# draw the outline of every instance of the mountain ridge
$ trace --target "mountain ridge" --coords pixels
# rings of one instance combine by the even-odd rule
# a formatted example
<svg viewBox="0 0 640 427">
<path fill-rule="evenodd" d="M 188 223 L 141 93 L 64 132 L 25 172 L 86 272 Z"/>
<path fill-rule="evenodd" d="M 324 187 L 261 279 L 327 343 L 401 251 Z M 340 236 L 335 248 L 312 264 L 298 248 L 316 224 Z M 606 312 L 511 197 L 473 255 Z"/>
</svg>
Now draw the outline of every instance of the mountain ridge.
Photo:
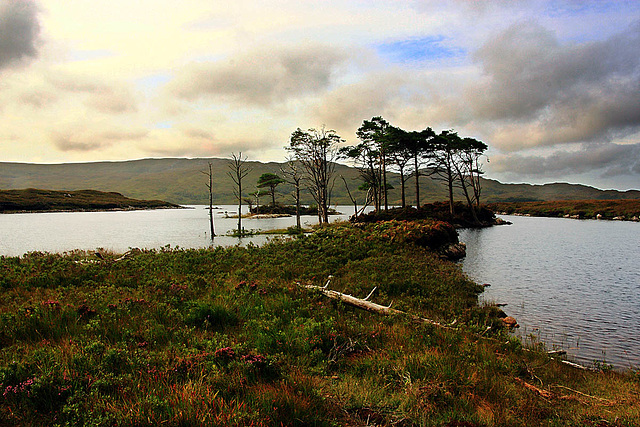
<svg viewBox="0 0 640 427">
<path fill-rule="evenodd" d="M 235 203 L 233 194 L 234 184 L 228 175 L 228 159 L 224 158 L 152 158 L 132 160 L 46 164 L 11 162 L 0 162 L 0 189 L 17 189 L 36 188 L 71 191 L 88 189 L 121 193 L 130 198 L 150 200 L 157 199 L 179 204 L 208 204 L 207 179 L 203 173 L 211 161 L 214 171 L 214 203 L 221 204 Z M 581 184 L 558 183 L 538 184 L 505 184 L 493 179 L 483 179 L 483 202 L 607 199 L 640 199 L 640 190 L 603 190 Z M 332 204 L 352 204 L 340 176 L 344 177 L 352 193 L 357 195 L 358 203 L 362 204 L 365 193 L 356 189 L 361 183 L 357 169 L 337 162 L 336 167 L 336 179 L 333 189 Z M 245 181 L 246 194 L 254 192 L 259 176 L 264 173 L 279 173 L 285 163 L 252 160 L 245 163 L 252 169 Z M 420 178 L 421 204 L 446 199 L 446 189 L 442 182 L 424 176 Z M 398 173 L 389 173 L 388 180 L 393 187 L 389 195 L 389 204 L 400 204 L 400 181 Z M 278 189 L 280 203 L 292 203 L 291 193 L 294 187 L 283 183 Z M 412 178 L 406 184 L 406 202 L 415 204 L 414 186 L 415 182 Z M 309 204 L 314 202 L 305 191 L 303 202 Z M 457 200 L 463 200 L 459 194 Z"/>
</svg>

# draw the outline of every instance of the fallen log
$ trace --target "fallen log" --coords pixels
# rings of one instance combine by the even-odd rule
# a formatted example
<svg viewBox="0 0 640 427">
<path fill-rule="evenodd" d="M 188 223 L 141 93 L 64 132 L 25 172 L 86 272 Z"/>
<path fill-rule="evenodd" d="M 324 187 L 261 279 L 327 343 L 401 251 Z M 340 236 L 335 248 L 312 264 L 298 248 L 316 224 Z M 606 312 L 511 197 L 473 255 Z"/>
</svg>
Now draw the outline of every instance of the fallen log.
<svg viewBox="0 0 640 427">
<path fill-rule="evenodd" d="M 391 304 L 388 306 L 381 305 L 368 301 L 376 289 L 375 287 L 368 296 L 362 299 L 336 291 L 328 289 L 328 287 L 333 276 L 329 276 L 328 280 L 324 287 L 312 285 L 303 285 L 297 282 L 297 285 L 303 288 L 318 291 L 329 298 L 341 301 L 348 305 L 369 311 L 384 315 L 391 315 L 396 314 L 408 316 L 415 321 L 423 323 L 427 323 L 441 328 L 450 329 L 456 322 L 446 325 L 436 322 L 432 320 L 409 314 L 405 312 L 391 308 Z"/>
</svg>

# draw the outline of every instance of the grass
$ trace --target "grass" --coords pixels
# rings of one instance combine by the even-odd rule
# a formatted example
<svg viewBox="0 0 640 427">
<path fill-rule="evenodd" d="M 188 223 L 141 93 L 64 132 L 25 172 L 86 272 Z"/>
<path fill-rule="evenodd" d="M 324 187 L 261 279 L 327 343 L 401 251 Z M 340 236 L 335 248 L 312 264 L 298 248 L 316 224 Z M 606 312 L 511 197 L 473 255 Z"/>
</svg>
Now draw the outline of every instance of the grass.
<svg viewBox="0 0 640 427">
<path fill-rule="evenodd" d="M 628 219 L 636 218 L 640 217 L 640 200 L 576 200 L 564 201 L 549 201 L 501 203 L 497 203 L 489 204 L 488 207 L 497 212 L 504 212 L 508 214 L 527 214 L 535 216 L 550 217 L 559 217 L 568 216 L 583 219 L 592 219 L 600 215 L 602 219 L 611 219 L 615 218 Z"/>
<path fill-rule="evenodd" d="M 112 426 L 191 425 L 234 426 L 342 426 L 387 425 L 420 426 L 564 426 L 637 425 L 640 421 L 639 375 L 633 373 L 579 371 L 554 361 L 540 351 L 525 351 L 523 344 L 498 327 L 500 321 L 476 303 L 482 288 L 468 279 L 457 265 L 442 260 L 430 249 L 450 230 L 443 222 L 391 222 L 355 227 L 344 223 L 318 229 L 312 235 L 278 240 L 261 246 L 188 250 L 135 251 L 119 262 L 118 255 L 106 253 L 100 262 L 91 254 L 77 251 L 64 254 L 30 253 L 22 257 L 0 257 L 0 425 Z M 383 317 L 343 305 L 300 287 L 295 283 L 322 285 L 333 274 L 332 289 L 363 297 L 376 285 L 373 301 L 446 323 L 457 319 L 458 330 L 447 330 L 399 316 Z"/>
</svg>

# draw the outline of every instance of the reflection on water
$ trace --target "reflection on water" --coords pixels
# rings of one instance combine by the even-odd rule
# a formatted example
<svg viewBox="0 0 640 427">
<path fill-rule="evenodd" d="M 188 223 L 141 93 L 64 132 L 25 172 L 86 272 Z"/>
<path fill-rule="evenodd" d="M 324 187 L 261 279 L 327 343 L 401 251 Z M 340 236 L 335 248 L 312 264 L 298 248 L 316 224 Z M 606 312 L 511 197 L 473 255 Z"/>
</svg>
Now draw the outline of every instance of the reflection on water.
<svg viewBox="0 0 640 427">
<path fill-rule="evenodd" d="M 640 328 L 640 247 L 639 242 L 640 224 L 627 222 L 585 221 L 551 218 L 509 217 L 513 225 L 476 230 L 461 230 L 459 239 L 467 244 L 467 256 L 462 262 L 464 271 L 477 282 L 492 284 L 485 292 L 484 299 L 490 302 L 506 303 L 505 312 L 517 319 L 522 328 L 517 332 L 524 337 L 531 335 L 544 341 L 549 349 L 564 348 L 579 361 L 588 365 L 596 361 L 604 361 L 622 369 L 640 367 L 640 340 L 637 332 Z"/>
<path fill-rule="evenodd" d="M 0 255 L 18 256 L 30 251 L 62 252 L 77 249 L 93 250 L 102 248 L 121 253 L 133 247 L 142 248 L 160 248 L 166 246 L 186 248 L 199 248 L 211 246 L 212 242 L 209 232 L 208 206 L 191 206 L 190 209 L 179 209 L 109 212 L 37 213 L 0 215 Z M 230 231 L 237 228 L 237 219 L 229 216 L 237 214 L 237 206 L 224 205 L 214 208 L 214 223 L 216 236 L 213 240 L 213 245 L 222 246 L 245 245 L 249 243 L 261 244 L 272 238 L 267 235 L 258 235 L 239 239 L 225 235 Z M 243 218 L 242 225 L 246 230 L 257 229 L 264 230 L 283 229 L 295 225 L 295 216 L 289 217 L 263 219 Z M 354 207 L 338 206 L 336 210 L 343 215 L 330 216 L 330 221 L 343 220 L 353 213 Z M 318 223 L 317 216 L 302 216 L 301 221 L 304 227 Z M 243 206 L 243 213 L 247 212 L 247 206 Z"/>
</svg>

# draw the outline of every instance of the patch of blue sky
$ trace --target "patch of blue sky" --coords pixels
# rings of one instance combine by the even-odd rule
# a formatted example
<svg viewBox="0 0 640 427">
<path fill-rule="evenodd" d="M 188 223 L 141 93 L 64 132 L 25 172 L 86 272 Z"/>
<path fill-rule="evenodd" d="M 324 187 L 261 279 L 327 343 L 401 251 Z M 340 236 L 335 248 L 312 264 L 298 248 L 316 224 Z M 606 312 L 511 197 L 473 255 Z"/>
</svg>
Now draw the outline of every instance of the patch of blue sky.
<svg viewBox="0 0 640 427">
<path fill-rule="evenodd" d="M 448 60 L 454 60 L 458 58 L 464 57 L 466 52 L 462 49 L 446 45 L 446 38 L 441 35 L 428 37 L 412 38 L 375 45 L 374 47 L 380 56 L 392 62 L 407 64 L 425 62 Z"/>
<path fill-rule="evenodd" d="M 163 86 L 169 82 L 172 78 L 171 74 L 165 73 L 160 73 L 156 74 L 152 74 L 135 80 L 135 82 L 137 87 L 143 90 L 150 91 L 154 90 L 161 86 Z"/>
<path fill-rule="evenodd" d="M 156 129 L 171 129 L 173 126 L 173 122 L 171 121 L 165 121 L 161 122 L 156 122 L 153 127 Z"/>
<path fill-rule="evenodd" d="M 640 3 L 636 0 L 599 0 L 561 1 L 553 0 L 548 2 L 545 9 L 545 13 L 549 16 L 554 17 L 581 16 L 592 14 L 601 14 L 625 11 L 630 12 L 640 10 Z"/>
</svg>

